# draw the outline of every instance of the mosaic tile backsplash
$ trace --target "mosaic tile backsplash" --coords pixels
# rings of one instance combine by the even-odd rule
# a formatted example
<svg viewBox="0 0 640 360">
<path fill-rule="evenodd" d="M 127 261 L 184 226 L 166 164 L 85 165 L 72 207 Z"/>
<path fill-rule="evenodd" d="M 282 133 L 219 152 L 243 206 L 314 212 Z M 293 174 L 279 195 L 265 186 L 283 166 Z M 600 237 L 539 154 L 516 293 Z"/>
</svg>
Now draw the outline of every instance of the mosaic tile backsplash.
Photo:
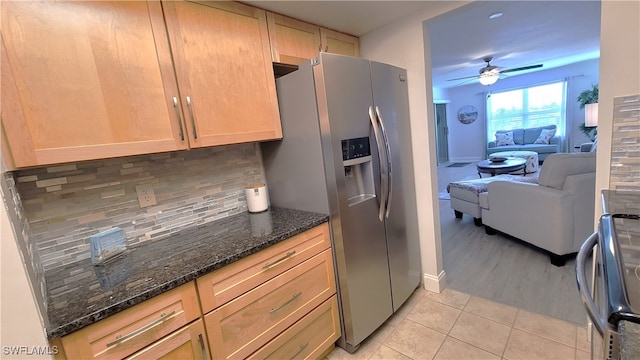
<svg viewBox="0 0 640 360">
<path fill-rule="evenodd" d="M 620 190 L 633 190 L 640 191 L 640 95 L 614 98 L 613 130 L 611 152 L 611 162 L 609 188 Z"/>
<path fill-rule="evenodd" d="M 44 271 L 90 257 L 89 236 L 116 226 L 124 229 L 128 246 L 146 241 L 164 238 L 178 230 L 212 221 L 243 212 L 247 210 L 244 192 L 245 186 L 264 181 L 258 152 L 255 143 L 228 146 L 76 163 L 44 168 L 21 170 L 14 172 L 16 183 L 30 228 L 30 236 L 37 246 Z M 135 186 L 151 184 L 158 204 L 140 208 Z"/>
</svg>

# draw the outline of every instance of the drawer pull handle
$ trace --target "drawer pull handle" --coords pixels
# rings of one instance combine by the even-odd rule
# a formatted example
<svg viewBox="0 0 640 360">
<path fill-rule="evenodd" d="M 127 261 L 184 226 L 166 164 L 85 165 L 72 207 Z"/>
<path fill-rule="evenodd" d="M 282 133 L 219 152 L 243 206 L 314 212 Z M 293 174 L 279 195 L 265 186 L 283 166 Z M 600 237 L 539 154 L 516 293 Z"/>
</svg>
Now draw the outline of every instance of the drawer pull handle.
<svg viewBox="0 0 640 360">
<path fill-rule="evenodd" d="M 204 342 L 203 336 L 202 334 L 198 334 L 198 341 L 200 345 L 203 357 L 203 360 L 205 360 L 207 359 L 207 355 L 206 348 Z"/>
<path fill-rule="evenodd" d="M 296 253 L 295 249 L 294 251 L 289 252 L 284 256 L 278 259 L 271 263 L 268 263 L 264 264 L 263 269 L 267 269 L 274 266 L 283 261 L 289 258 L 295 254 Z"/>
<path fill-rule="evenodd" d="M 116 339 L 105 346 L 109 347 L 119 344 L 131 338 L 136 336 L 145 331 L 161 323 L 174 315 L 175 315 L 175 310 L 166 314 L 162 313 L 160 317 L 146 325 L 143 326 L 123 336 L 120 335 L 116 336 Z"/>
<path fill-rule="evenodd" d="M 273 307 L 270 312 L 270 313 L 274 313 L 288 305 L 299 297 L 301 296 L 302 292 L 297 292 L 299 293 L 294 294 L 291 298 L 281 305 L 277 307 Z"/>
<path fill-rule="evenodd" d="M 309 344 L 308 342 L 304 344 L 299 346 L 299 350 L 291 357 L 292 360 L 294 359 L 301 353 L 306 349 Z"/>
</svg>

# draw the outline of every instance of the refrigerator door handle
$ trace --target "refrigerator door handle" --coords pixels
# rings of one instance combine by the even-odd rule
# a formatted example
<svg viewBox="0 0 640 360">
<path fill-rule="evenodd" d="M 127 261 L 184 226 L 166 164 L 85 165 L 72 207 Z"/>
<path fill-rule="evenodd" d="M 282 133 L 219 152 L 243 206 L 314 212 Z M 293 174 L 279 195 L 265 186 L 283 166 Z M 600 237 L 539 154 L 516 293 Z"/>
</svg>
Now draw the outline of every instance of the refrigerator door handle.
<svg viewBox="0 0 640 360">
<path fill-rule="evenodd" d="M 374 136 L 376 141 L 380 166 L 380 180 L 381 184 L 380 195 L 381 196 L 379 208 L 379 220 L 382 222 L 384 218 L 386 203 L 387 205 L 387 198 L 386 198 L 388 190 L 387 186 L 387 176 L 382 176 L 382 174 L 386 172 L 386 167 L 382 159 L 383 147 L 380 138 L 378 122 L 372 106 L 369 106 L 369 116 L 374 133 Z"/>
<path fill-rule="evenodd" d="M 380 125 L 387 156 L 386 155 L 387 161 L 387 196 L 385 208 L 386 208 L 386 212 L 385 216 L 388 218 L 389 216 L 392 197 L 392 185 L 393 181 L 392 176 L 392 163 L 391 150 L 387 132 L 385 128 L 384 123 L 379 106 L 375 107 L 377 117 L 379 120 Z"/>
<path fill-rule="evenodd" d="M 606 325 L 606 320 L 600 314 L 596 304 L 588 288 L 587 277 L 587 264 L 588 256 L 592 249 L 597 245 L 598 239 L 598 233 L 596 232 L 589 236 L 580 248 L 576 260 L 576 276 L 579 293 L 587 311 L 588 315 L 596 329 L 602 336 Z"/>
</svg>

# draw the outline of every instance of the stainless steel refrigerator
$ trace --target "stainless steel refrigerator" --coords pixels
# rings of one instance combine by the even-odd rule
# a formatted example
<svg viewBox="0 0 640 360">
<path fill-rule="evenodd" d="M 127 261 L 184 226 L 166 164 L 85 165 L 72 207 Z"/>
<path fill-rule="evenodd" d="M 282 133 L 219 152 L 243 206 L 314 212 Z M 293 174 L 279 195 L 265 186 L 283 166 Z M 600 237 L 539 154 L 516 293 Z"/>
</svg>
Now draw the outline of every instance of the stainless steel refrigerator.
<svg viewBox="0 0 640 360">
<path fill-rule="evenodd" d="M 299 69 L 276 80 L 284 140 L 265 143 L 261 146 L 271 205 L 329 214 L 337 278 L 342 331 L 342 339 L 337 343 L 351 353 L 399 308 L 419 285 L 421 274 L 412 153 L 411 147 L 406 70 L 397 67 L 360 58 L 321 53 L 318 59 L 300 65 Z"/>
</svg>

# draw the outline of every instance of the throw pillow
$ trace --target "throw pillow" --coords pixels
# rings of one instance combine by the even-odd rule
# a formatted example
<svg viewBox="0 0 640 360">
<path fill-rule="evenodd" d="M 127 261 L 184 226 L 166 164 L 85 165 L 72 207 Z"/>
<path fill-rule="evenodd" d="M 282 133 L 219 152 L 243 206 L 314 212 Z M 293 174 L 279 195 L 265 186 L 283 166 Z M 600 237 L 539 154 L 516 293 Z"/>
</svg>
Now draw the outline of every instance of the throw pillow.
<svg viewBox="0 0 640 360">
<path fill-rule="evenodd" d="M 495 134 L 496 138 L 496 146 L 502 146 L 515 145 L 513 139 L 513 132 L 509 131 L 511 132 L 497 133 Z"/>
<path fill-rule="evenodd" d="M 550 140 L 555 134 L 556 130 L 554 129 L 542 129 L 541 133 L 534 143 L 537 144 L 549 144 Z"/>
</svg>

